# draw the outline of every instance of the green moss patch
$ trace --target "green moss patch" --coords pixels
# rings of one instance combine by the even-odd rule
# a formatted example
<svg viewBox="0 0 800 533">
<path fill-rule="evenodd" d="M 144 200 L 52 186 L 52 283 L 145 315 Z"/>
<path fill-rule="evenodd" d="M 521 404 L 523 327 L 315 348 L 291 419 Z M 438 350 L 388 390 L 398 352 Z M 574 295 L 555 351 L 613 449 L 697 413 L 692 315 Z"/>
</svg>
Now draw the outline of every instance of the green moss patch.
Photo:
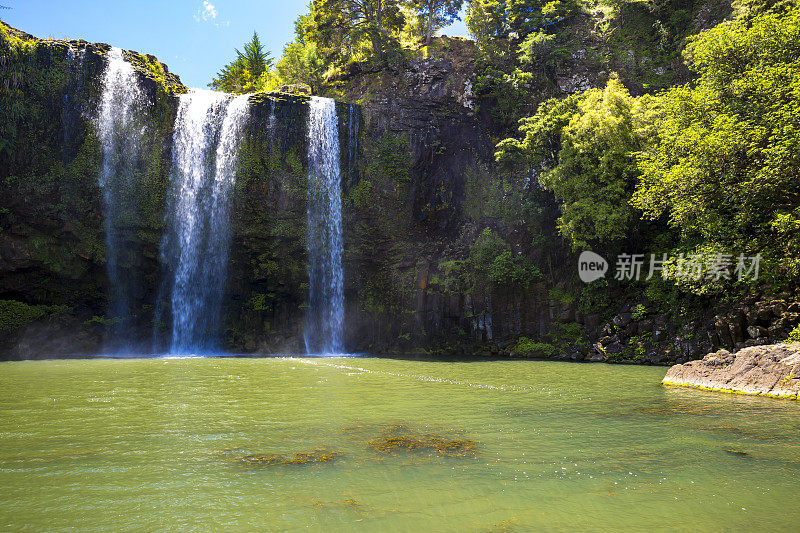
<svg viewBox="0 0 800 533">
<path fill-rule="evenodd" d="M 50 316 L 66 313 L 70 310 L 65 306 L 28 305 L 22 302 L 11 300 L 0 300 L 0 331 L 13 331 L 26 326 L 40 319 Z"/>
<path fill-rule="evenodd" d="M 268 454 L 251 454 L 241 457 L 241 461 L 248 465 L 265 466 L 305 466 L 320 463 L 328 463 L 333 461 L 344 454 L 330 450 L 324 447 L 319 447 L 309 452 L 301 452 L 290 455 Z"/>
<path fill-rule="evenodd" d="M 447 457 L 478 457 L 477 441 L 469 439 L 457 439 L 438 434 L 416 432 L 405 426 L 388 426 L 379 437 L 368 442 L 368 448 L 384 455 L 396 455 L 409 452 L 425 452 Z"/>
</svg>

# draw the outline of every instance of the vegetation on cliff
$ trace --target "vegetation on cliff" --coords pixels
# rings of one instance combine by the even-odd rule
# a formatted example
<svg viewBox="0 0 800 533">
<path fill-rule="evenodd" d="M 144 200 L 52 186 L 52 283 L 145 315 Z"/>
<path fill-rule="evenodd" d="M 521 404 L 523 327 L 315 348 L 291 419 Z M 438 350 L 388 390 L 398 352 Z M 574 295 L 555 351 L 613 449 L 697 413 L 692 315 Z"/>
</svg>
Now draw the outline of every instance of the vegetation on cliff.
<svg viewBox="0 0 800 533">
<path fill-rule="evenodd" d="M 800 13 L 766 13 L 715 26 L 691 39 L 685 53 L 691 68 L 699 74 L 696 82 L 634 99 L 618 81 L 612 78 L 603 90 L 591 89 L 563 100 L 553 99 L 541 105 L 535 116 L 521 120 L 522 139 L 508 139 L 498 144 L 497 160 L 504 165 L 525 165 L 559 201 L 559 231 L 576 248 L 614 252 L 623 244 L 637 244 L 642 251 L 662 252 L 666 237 L 675 243 L 668 251 L 674 263 L 679 254 L 697 253 L 710 262 L 720 255 L 763 254 L 772 283 L 796 283 L 798 274 L 797 230 L 800 225 L 798 177 L 798 117 L 800 70 L 797 45 L 800 40 Z M 687 290 L 703 294 L 730 289 L 726 283 L 688 283 L 675 279 Z M 634 229 L 643 217 L 656 225 L 647 236 Z"/>
<path fill-rule="evenodd" d="M 508 166 L 523 162 L 538 178 L 542 186 L 554 193 L 561 213 L 558 223 L 559 232 L 577 249 L 618 244 L 630 237 L 636 217 L 628 202 L 634 187 L 637 174 L 634 153 L 642 147 L 646 128 L 640 102 L 632 98 L 619 81 L 612 78 L 604 89 L 591 89 L 563 100 L 551 99 L 541 105 L 536 115 L 521 121 L 520 131 L 525 135 L 522 140 L 506 139 L 498 145 L 497 159 Z"/>
<path fill-rule="evenodd" d="M 765 270 L 774 282 L 790 282 L 794 287 L 800 278 L 800 105 L 800 10 L 784 14 L 763 14 L 749 20 L 715 27 L 699 35 L 687 48 L 687 58 L 700 77 L 695 85 L 674 88 L 659 96 L 660 118 L 655 127 L 655 138 L 638 157 L 641 178 L 631 203 L 650 219 L 667 218 L 670 226 L 680 231 L 681 241 L 676 251 L 716 252 L 722 250 L 750 254 L 761 253 L 767 262 Z"/>
</svg>

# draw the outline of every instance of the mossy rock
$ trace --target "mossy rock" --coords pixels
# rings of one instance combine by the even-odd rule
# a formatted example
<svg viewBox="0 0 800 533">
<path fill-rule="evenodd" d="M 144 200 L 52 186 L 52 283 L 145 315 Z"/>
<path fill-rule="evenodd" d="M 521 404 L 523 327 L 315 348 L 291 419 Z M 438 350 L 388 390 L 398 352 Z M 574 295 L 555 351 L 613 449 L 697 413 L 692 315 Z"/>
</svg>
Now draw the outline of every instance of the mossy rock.
<svg viewBox="0 0 800 533">
<path fill-rule="evenodd" d="M 418 433 L 404 426 L 399 425 L 386 428 L 380 437 L 369 441 L 367 447 L 384 455 L 397 455 L 403 452 L 422 452 L 433 453 L 440 456 L 455 457 L 478 457 L 477 441 L 470 439 L 460 439 L 450 438 L 440 434 L 426 433 Z"/>
<path fill-rule="evenodd" d="M 319 447 L 309 452 L 301 452 L 290 455 L 268 454 L 251 454 L 241 457 L 241 461 L 248 465 L 263 466 L 308 466 L 314 464 L 325 463 L 329 463 L 342 456 L 343 453 L 330 450 L 324 447 Z"/>
<path fill-rule="evenodd" d="M 29 305 L 22 302 L 11 300 L 0 300 L 0 332 L 9 332 L 19 329 L 48 316 L 53 316 L 69 312 L 69 308 L 63 306 Z"/>
</svg>

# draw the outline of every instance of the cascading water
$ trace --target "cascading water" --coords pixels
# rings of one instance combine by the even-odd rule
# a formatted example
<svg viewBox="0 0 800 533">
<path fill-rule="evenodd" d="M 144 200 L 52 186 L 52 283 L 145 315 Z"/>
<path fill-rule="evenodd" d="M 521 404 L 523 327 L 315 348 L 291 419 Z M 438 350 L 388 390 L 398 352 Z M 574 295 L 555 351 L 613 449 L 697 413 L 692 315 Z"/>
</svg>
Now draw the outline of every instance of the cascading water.
<svg viewBox="0 0 800 533">
<path fill-rule="evenodd" d="M 168 230 L 161 252 L 172 273 L 171 288 L 172 332 L 170 351 L 175 354 L 209 353 L 219 349 L 222 302 L 226 281 L 230 239 L 229 215 L 231 190 L 235 180 L 235 164 L 239 143 L 248 115 L 248 96 L 233 97 L 224 93 L 201 90 L 193 90 L 181 96 L 173 136 L 173 178 Z"/>
<path fill-rule="evenodd" d="M 268 127 L 271 140 L 274 140 L 276 128 L 277 128 L 277 122 L 275 101 L 270 99 L 270 107 L 269 122 Z"/>
<path fill-rule="evenodd" d="M 124 229 L 132 224 L 130 218 L 134 210 L 132 192 L 144 129 L 141 117 L 147 105 L 139 86 L 133 67 L 125 60 L 121 48 L 111 48 L 107 55 L 107 63 L 104 77 L 102 97 L 96 121 L 97 132 L 102 148 L 102 164 L 99 181 L 103 196 L 104 224 L 106 244 L 106 259 L 109 288 L 109 313 L 112 325 L 105 348 L 110 351 L 119 351 L 128 346 L 131 321 L 131 298 L 133 278 L 125 260 Z"/>
<path fill-rule="evenodd" d="M 344 299 L 342 257 L 343 247 L 342 231 L 340 157 L 337 117 L 335 103 L 332 99 L 312 97 L 310 104 L 310 116 L 309 120 L 307 241 L 309 280 L 309 305 L 305 335 L 307 353 L 318 354 L 337 354 L 343 352 Z"/>
<path fill-rule="evenodd" d="M 77 50 L 69 43 L 67 50 L 67 58 L 68 68 L 71 72 L 77 67 L 78 71 L 83 72 L 84 62 L 85 58 L 86 48 L 82 47 Z M 116 49 L 112 49 L 113 52 Z"/>
</svg>

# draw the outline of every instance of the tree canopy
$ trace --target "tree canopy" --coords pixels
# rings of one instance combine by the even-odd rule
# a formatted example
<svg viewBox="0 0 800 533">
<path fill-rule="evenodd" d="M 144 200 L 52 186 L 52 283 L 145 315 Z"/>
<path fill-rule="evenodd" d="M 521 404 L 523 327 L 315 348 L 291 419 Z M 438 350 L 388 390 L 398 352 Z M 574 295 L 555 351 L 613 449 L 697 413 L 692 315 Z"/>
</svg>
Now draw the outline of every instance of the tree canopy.
<svg viewBox="0 0 800 533">
<path fill-rule="evenodd" d="M 342 54 L 347 57 L 355 51 L 362 42 L 370 43 L 372 54 L 378 58 L 383 58 L 388 48 L 397 43 L 397 37 L 405 22 L 400 0 L 313 0 L 311 4 L 311 17 L 307 18 L 302 28 L 303 36 L 308 38 L 337 54 Z"/>
<path fill-rule="evenodd" d="M 651 220 L 666 215 L 670 224 L 679 229 L 687 242 L 728 247 L 752 253 L 759 252 L 770 258 L 789 275 L 800 276 L 800 12 L 794 11 L 784 15 L 772 14 L 760 15 L 747 22 L 721 25 L 700 33 L 688 46 L 686 54 L 691 66 L 701 75 L 695 85 L 674 88 L 661 95 L 664 118 L 657 130 L 657 140 L 640 153 L 638 159 L 642 174 L 632 202 Z"/>
<path fill-rule="evenodd" d="M 469 0 L 467 14 L 465 20 L 471 33 L 479 43 L 486 44 L 495 39 L 508 39 L 517 43 L 521 42 L 529 35 L 536 32 L 550 33 L 561 22 L 569 18 L 580 10 L 580 3 L 575 0 Z"/>
<path fill-rule="evenodd" d="M 552 99 L 541 105 L 536 115 L 521 121 L 520 131 L 524 134 L 523 140 L 507 139 L 499 144 L 496 156 L 499 162 L 506 165 L 524 163 L 538 176 L 541 186 L 552 192 L 558 201 L 561 214 L 558 223 L 559 230 L 572 244 L 574 248 L 588 248 L 619 243 L 629 234 L 635 215 L 628 202 L 634 187 L 637 171 L 633 153 L 641 147 L 642 137 L 637 131 L 635 116 L 636 102 L 617 79 L 612 78 L 604 89 L 591 89 L 579 96 L 575 95 L 562 100 Z"/>
<path fill-rule="evenodd" d="M 243 51 L 235 50 L 237 58 L 221 69 L 209 85 L 213 89 L 240 94 L 252 92 L 267 88 L 273 64 L 273 60 L 269 51 L 265 51 L 255 31 L 252 39 L 244 45 Z"/>
<path fill-rule="evenodd" d="M 425 44 L 428 44 L 436 31 L 447 26 L 456 20 L 463 4 L 463 0 L 410 0 L 410 3 L 416 10 L 421 23 L 422 34 Z"/>
<path fill-rule="evenodd" d="M 699 75 L 695 82 L 650 95 L 633 98 L 613 75 L 604 89 L 593 89 L 561 99 L 550 99 L 540 105 L 535 115 L 520 120 L 520 139 L 506 139 L 498 144 L 496 158 L 502 168 L 524 170 L 555 196 L 560 212 L 558 230 L 576 248 L 613 247 L 637 234 L 641 218 L 662 227 L 656 235 L 672 235 L 668 240 L 643 244 L 663 250 L 663 242 L 672 242 L 671 255 L 690 254 L 710 258 L 719 254 L 761 254 L 771 267 L 764 269 L 777 279 L 800 280 L 800 12 L 776 1 L 760 9 L 704 31 L 690 40 L 684 54 L 690 67 Z M 709 286 L 683 287 L 701 293 L 709 291 Z"/>
</svg>

